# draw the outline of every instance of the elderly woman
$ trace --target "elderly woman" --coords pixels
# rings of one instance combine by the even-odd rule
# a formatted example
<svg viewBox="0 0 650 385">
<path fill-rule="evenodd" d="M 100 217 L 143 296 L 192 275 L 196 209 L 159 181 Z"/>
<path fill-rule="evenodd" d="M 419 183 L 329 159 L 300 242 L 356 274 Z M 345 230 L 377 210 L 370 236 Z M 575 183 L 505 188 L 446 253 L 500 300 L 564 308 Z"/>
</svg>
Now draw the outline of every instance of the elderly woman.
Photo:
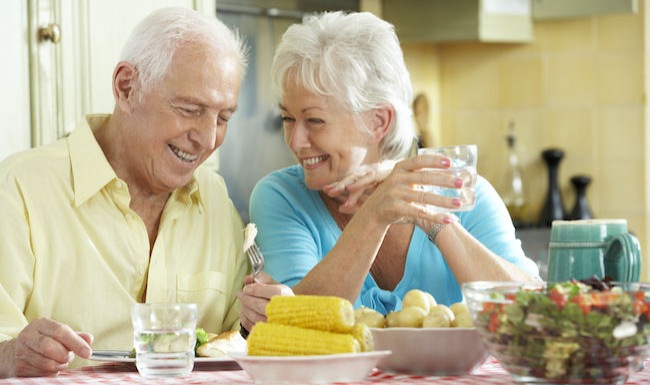
<svg viewBox="0 0 650 385">
<path fill-rule="evenodd" d="M 523 252 L 504 204 L 488 181 L 478 177 L 475 209 L 454 214 L 431 210 L 434 205 L 452 210 L 462 204 L 456 199 L 423 192 L 419 185 L 462 187 L 462 180 L 439 171 L 449 167 L 450 159 L 434 155 L 408 156 L 414 140 L 411 109 L 412 89 L 400 46 L 392 25 L 368 13 L 350 13 L 333 12 L 310 17 L 286 30 L 277 49 L 272 68 L 275 85 L 282 91 L 280 105 L 286 142 L 299 164 L 269 174 L 256 185 L 250 200 L 251 220 L 257 224 L 259 231 L 257 241 L 266 259 L 265 272 L 255 280 L 247 276 L 247 285 L 239 295 L 243 306 L 241 317 L 242 326 L 248 330 L 257 322 L 265 319 L 264 308 L 270 296 L 281 294 L 314 294 L 339 296 L 383 313 L 399 309 L 405 293 L 414 287 L 431 293 L 439 303 L 448 305 L 462 300 L 460 285 L 465 282 L 479 280 L 538 280 L 538 268 Z"/>
</svg>

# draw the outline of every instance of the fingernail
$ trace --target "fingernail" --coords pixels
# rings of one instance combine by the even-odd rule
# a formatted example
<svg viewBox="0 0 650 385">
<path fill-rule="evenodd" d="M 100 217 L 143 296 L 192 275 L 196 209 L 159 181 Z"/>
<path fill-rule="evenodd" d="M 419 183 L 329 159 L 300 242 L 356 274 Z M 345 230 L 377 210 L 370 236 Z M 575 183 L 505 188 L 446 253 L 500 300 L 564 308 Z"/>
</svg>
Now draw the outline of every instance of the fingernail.
<svg viewBox="0 0 650 385">
<path fill-rule="evenodd" d="M 446 167 L 449 166 L 450 166 L 451 162 L 449 159 L 442 159 L 441 161 L 441 165 Z"/>
<path fill-rule="evenodd" d="M 447 216 L 443 218 L 443 223 L 448 224 L 452 223 L 453 221 L 454 220 L 450 217 Z"/>
<path fill-rule="evenodd" d="M 85 358 L 89 358 L 92 354 L 92 349 L 88 348 L 83 348 L 82 351 L 82 357 Z"/>
<path fill-rule="evenodd" d="M 454 186 L 458 188 L 459 188 L 463 187 L 464 183 L 464 182 L 462 178 L 458 178 L 454 180 Z"/>
<path fill-rule="evenodd" d="M 463 203 L 461 199 L 455 198 L 452 200 L 452 204 L 456 207 L 461 207 Z"/>
</svg>

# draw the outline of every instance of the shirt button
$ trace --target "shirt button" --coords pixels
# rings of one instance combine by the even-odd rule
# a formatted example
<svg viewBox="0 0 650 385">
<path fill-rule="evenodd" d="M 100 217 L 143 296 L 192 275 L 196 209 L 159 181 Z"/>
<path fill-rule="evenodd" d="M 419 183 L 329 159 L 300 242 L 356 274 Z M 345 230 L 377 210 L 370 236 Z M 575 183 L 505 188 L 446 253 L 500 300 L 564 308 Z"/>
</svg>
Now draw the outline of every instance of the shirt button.
<svg viewBox="0 0 650 385">
<path fill-rule="evenodd" d="M 115 183 L 115 187 L 119 189 L 121 189 L 123 186 L 123 182 L 122 182 L 118 180 Z"/>
</svg>

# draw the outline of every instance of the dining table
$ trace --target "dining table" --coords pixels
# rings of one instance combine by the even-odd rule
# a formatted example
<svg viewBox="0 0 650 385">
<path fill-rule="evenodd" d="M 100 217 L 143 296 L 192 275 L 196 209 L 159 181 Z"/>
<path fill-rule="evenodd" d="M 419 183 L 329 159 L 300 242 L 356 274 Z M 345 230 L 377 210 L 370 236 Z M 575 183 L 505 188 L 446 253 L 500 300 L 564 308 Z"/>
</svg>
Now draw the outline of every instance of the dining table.
<svg viewBox="0 0 650 385">
<path fill-rule="evenodd" d="M 190 375 L 169 379 L 148 379 L 140 376 L 134 364 L 122 362 L 115 363 L 111 362 L 74 369 L 65 370 L 55 377 L 28 377 L 0 379 L 0 384 L 34 385 L 79 384 L 108 384 L 112 385 L 133 384 L 159 384 L 163 383 L 201 385 L 206 384 L 265 384 L 253 380 L 235 361 L 196 366 Z M 395 385 L 408 384 L 432 385 L 437 384 L 493 385 L 515 384 L 512 379 L 495 358 L 489 357 L 483 364 L 468 374 L 457 376 L 433 376 L 389 373 L 374 368 L 363 380 L 350 382 L 336 382 L 337 385 L 347 384 L 352 385 L 391 384 Z M 644 369 L 631 374 L 625 384 L 630 385 L 650 384 L 650 356 L 646 359 Z"/>
</svg>

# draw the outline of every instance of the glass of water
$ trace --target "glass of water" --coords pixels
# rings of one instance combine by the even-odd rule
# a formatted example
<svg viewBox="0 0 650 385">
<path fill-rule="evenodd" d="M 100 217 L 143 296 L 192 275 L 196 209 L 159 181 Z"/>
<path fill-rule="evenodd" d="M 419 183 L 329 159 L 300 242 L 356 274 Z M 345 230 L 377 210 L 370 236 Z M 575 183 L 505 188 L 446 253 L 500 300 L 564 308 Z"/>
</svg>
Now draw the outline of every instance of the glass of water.
<svg viewBox="0 0 650 385">
<path fill-rule="evenodd" d="M 131 314 L 134 333 L 134 346 L 136 354 L 136 365 L 139 372 L 143 377 L 176 377 L 189 374 L 193 370 L 194 362 L 194 349 L 196 338 L 195 332 L 198 314 L 196 304 L 182 303 L 137 303 L 133 305 Z"/>
<path fill-rule="evenodd" d="M 477 177 L 477 146 L 472 144 L 465 145 L 438 147 L 422 148 L 418 150 L 418 155 L 429 154 L 437 154 L 451 158 L 451 167 L 448 169 L 435 169 L 439 172 L 447 172 L 455 176 L 463 178 L 464 183 L 461 189 L 438 186 L 420 186 L 424 191 L 431 192 L 438 195 L 457 198 L 462 201 L 462 206 L 455 209 L 437 207 L 433 208 L 435 212 L 445 212 L 468 211 L 473 209 L 476 200 L 475 193 L 475 188 Z"/>
</svg>

